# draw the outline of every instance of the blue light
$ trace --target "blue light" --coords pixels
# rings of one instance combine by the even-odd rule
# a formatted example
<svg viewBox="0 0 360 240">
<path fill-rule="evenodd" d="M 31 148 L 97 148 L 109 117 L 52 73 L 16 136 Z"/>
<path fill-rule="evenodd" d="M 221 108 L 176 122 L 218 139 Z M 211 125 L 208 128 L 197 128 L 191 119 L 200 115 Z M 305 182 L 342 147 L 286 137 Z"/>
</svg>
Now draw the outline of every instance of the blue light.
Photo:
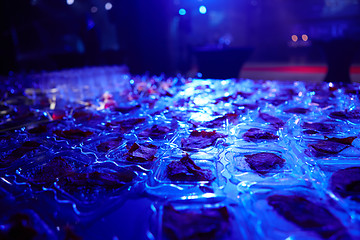
<svg viewBox="0 0 360 240">
<path fill-rule="evenodd" d="M 182 16 L 186 14 L 186 10 L 184 8 L 180 8 L 182 9 L 179 9 L 179 15 L 183 15 Z"/>
<path fill-rule="evenodd" d="M 72 5 L 74 2 L 74 0 L 68 0 L 66 1 L 67 5 Z"/>
<path fill-rule="evenodd" d="M 207 10 L 207 8 L 203 5 L 199 7 L 199 12 L 202 14 L 206 14 Z"/>
</svg>

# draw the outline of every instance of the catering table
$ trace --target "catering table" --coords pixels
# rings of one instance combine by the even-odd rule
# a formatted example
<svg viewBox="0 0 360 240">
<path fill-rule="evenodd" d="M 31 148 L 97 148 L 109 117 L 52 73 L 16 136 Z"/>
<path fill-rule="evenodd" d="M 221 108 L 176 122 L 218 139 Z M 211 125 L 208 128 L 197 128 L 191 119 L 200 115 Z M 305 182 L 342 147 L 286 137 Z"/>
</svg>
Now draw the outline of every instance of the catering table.
<svg viewBox="0 0 360 240">
<path fill-rule="evenodd" d="M 359 98 L 360 84 L 351 84 L 342 86 L 329 83 L 258 81 L 247 79 L 194 79 L 141 76 L 130 76 L 122 66 L 84 68 L 10 77 L 4 80 L 0 93 L 0 156 L 0 239 L 360 239 L 360 161 L 360 124 Z"/>
</svg>

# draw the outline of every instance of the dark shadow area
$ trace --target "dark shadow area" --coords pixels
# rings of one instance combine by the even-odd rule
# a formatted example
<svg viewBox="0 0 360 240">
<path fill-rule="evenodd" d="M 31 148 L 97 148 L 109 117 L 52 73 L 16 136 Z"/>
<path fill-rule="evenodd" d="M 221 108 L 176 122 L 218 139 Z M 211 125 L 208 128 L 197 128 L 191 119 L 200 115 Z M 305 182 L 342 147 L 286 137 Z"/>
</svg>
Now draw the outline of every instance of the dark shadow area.
<svg viewBox="0 0 360 240">
<path fill-rule="evenodd" d="M 328 64 L 329 70 L 326 81 L 350 81 L 348 74 L 349 65 L 360 63 L 360 54 L 357 50 L 360 39 L 360 1 L 318 0 L 295 1 L 269 0 L 256 1 L 252 0 L 238 1 L 234 0 L 214 1 L 142 0 L 120 0 L 116 1 L 98 0 L 65 0 L 57 1 L 35 0 L 2 0 L 0 4 L 0 74 L 6 76 L 11 72 L 22 73 L 47 71 L 88 66 L 117 65 L 127 65 L 132 74 L 151 74 L 182 75 L 192 77 L 198 76 L 197 71 L 201 72 L 204 78 L 228 78 L 237 77 L 242 65 L 247 62 L 273 65 L 279 63 L 291 65 Z"/>
</svg>

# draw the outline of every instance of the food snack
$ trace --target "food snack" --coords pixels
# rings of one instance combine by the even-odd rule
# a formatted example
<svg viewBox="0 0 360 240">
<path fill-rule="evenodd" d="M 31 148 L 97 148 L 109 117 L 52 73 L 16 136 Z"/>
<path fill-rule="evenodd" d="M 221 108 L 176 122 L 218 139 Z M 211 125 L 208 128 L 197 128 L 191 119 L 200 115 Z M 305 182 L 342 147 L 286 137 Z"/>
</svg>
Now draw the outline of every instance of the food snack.
<svg viewBox="0 0 360 240">
<path fill-rule="evenodd" d="M 121 136 L 120 136 L 115 139 L 109 140 L 105 142 L 103 142 L 96 146 L 97 150 L 100 152 L 108 152 L 110 150 L 117 148 L 122 142 L 123 137 Z"/>
<path fill-rule="evenodd" d="M 349 147 L 350 147 L 353 141 L 357 137 L 337 138 L 331 138 L 325 137 L 326 140 L 320 140 L 316 143 L 307 145 L 309 148 L 307 152 L 311 154 L 311 155 L 318 156 L 329 154 L 337 154 Z"/>
<path fill-rule="evenodd" d="M 202 149 L 203 148 L 209 147 L 215 144 L 215 143 L 218 138 L 222 138 L 227 136 L 221 133 L 217 133 L 216 131 L 210 132 L 203 131 L 199 132 L 195 130 L 193 131 L 192 131 L 189 137 L 181 139 L 181 147 L 185 149 L 194 149 L 198 148 Z"/>
<path fill-rule="evenodd" d="M 163 231 L 166 236 L 170 239 L 183 239 L 181 240 L 200 239 L 209 240 L 222 239 L 231 233 L 231 215 L 226 207 L 209 208 L 191 209 L 182 209 L 178 210 L 169 204 L 164 206 L 162 219 Z"/>
<path fill-rule="evenodd" d="M 262 175 L 266 174 L 272 170 L 278 168 L 282 168 L 286 160 L 273 153 L 263 152 L 259 153 L 249 155 L 245 155 L 245 160 L 249 165 L 251 169 Z"/>
<path fill-rule="evenodd" d="M 57 135 L 59 137 L 67 139 L 75 140 L 79 140 L 84 139 L 92 135 L 94 133 L 90 131 L 83 131 L 79 129 L 71 129 L 69 130 L 55 130 L 53 133 Z"/>
<path fill-rule="evenodd" d="M 235 124 L 238 122 L 238 118 L 239 118 L 238 114 L 234 113 L 228 113 L 221 117 L 219 117 L 213 120 L 208 122 L 204 122 L 203 124 L 200 124 L 204 127 L 211 128 L 222 127 L 227 119 L 229 122 L 230 123 Z"/>
<path fill-rule="evenodd" d="M 0 159 L 0 168 L 2 168 L 9 167 L 14 161 L 19 159 L 29 152 L 34 151 L 39 148 L 41 144 L 35 141 L 27 141 L 23 143 L 22 146 L 14 150 L 8 155 L 2 159 Z"/>
<path fill-rule="evenodd" d="M 269 123 L 276 128 L 280 128 L 284 126 L 285 124 L 281 119 L 277 118 L 266 113 L 259 112 L 259 117 L 265 121 Z"/>
<path fill-rule="evenodd" d="M 244 140 L 250 142 L 250 141 L 254 142 L 264 140 L 274 140 L 279 138 L 279 136 L 273 134 L 267 131 L 262 130 L 257 128 L 250 128 L 243 136 Z"/>
<path fill-rule="evenodd" d="M 89 111 L 79 110 L 75 111 L 74 112 L 72 115 L 73 119 L 77 120 L 75 121 L 80 121 L 84 122 L 86 121 L 99 120 L 103 118 L 101 116 Z"/>
<path fill-rule="evenodd" d="M 306 108 L 296 107 L 297 108 L 292 108 L 284 110 L 285 113 L 302 114 L 305 114 L 309 112 L 310 110 Z"/>
<path fill-rule="evenodd" d="M 275 106 L 278 106 L 286 102 L 286 99 L 275 99 L 277 98 L 273 99 L 264 99 L 263 97 L 262 101 L 263 100 L 270 103 L 271 104 Z"/>
<path fill-rule="evenodd" d="M 356 109 L 357 110 L 350 110 L 352 111 L 347 110 L 343 111 L 336 111 L 329 114 L 330 117 L 335 119 L 348 120 L 356 120 L 360 119 L 360 110 Z"/>
<path fill-rule="evenodd" d="M 111 108 L 114 110 L 112 111 L 120 112 L 124 114 L 129 113 L 142 107 L 141 106 L 140 104 L 136 104 L 138 105 L 130 106 L 119 106 Z"/>
<path fill-rule="evenodd" d="M 330 189 L 337 195 L 343 198 L 349 198 L 356 201 L 360 202 L 360 167 L 352 167 L 348 168 L 342 169 L 332 174 L 330 181 Z"/>
<path fill-rule="evenodd" d="M 123 170 L 125 171 L 111 172 L 98 172 L 98 171 L 87 173 L 73 173 L 69 175 L 63 177 L 58 180 L 57 185 L 68 190 L 72 191 L 76 191 L 77 188 L 83 188 L 91 190 L 94 190 L 99 187 L 103 189 L 115 189 L 123 187 L 126 184 L 132 182 L 136 175 L 133 171 L 129 170 Z"/>
<path fill-rule="evenodd" d="M 314 133 L 320 132 L 324 133 L 328 133 L 334 131 L 335 127 L 334 125 L 325 123 L 317 122 L 304 122 L 302 125 L 302 127 L 308 130 L 311 130 L 316 132 Z"/>
<path fill-rule="evenodd" d="M 173 181 L 213 181 L 215 178 L 212 173 L 211 170 L 207 169 L 203 169 L 195 164 L 188 154 L 185 155 L 185 156 L 180 159 L 180 161 L 175 160 L 171 162 L 171 163 L 167 165 L 166 172 L 168 178 Z"/>
<path fill-rule="evenodd" d="M 47 126 L 45 125 L 40 125 L 38 126 L 37 126 L 27 130 L 29 134 L 30 133 L 33 134 L 37 134 L 46 133 L 47 131 Z"/>
<path fill-rule="evenodd" d="M 47 185 L 56 181 L 57 178 L 60 178 L 70 174 L 74 172 L 72 167 L 64 158 L 60 157 L 55 157 L 49 162 L 43 165 L 38 169 L 35 172 L 32 177 L 29 178 L 29 182 L 40 185 Z"/>
<path fill-rule="evenodd" d="M 170 131 L 171 133 L 171 129 L 165 126 L 155 125 L 154 125 L 150 128 L 146 129 L 139 133 L 139 136 L 142 137 L 160 138 L 162 138 L 166 136 Z"/>
<path fill-rule="evenodd" d="M 340 220 L 332 214 L 329 210 L 322 206 L 316 203 L 310 201 L 303 197 L 294 195 L 272 195 L 267 198 L 268 204 L 273 207 L 276 212 L 287 220 L 295 224 L 301 228 L 306 231 L 311 231 L 316 233 L 320 236 L 325 239 L 349 239 L 345 237 L 348 235 L 346 228 L 342 224 Z"/>
<path fill-rule="evenodd" d="M 108 127 L 115 128 L 119 127 L 123 132 L 127 132 L 129 131 L 138 125 L 142 123 L 147 119 L 144 118 L 128 118 L 130 119 L 126 119 L 118 121 L 113 122 L 109 122 L 105 124 Z"/>
<path fill-rule="evenodd" d="M 126 147 L 130 150 L 124 155 L 126 156 L 126 160 L 132 162 L 139 162 L 137 163 L 149 162 L 153 161 L 156 159 L 155 155 L 157 152 L 157 146 L 150 144 L 142 144 L 134 143 L 131 147 L 129 146 Z"/>
</svg>

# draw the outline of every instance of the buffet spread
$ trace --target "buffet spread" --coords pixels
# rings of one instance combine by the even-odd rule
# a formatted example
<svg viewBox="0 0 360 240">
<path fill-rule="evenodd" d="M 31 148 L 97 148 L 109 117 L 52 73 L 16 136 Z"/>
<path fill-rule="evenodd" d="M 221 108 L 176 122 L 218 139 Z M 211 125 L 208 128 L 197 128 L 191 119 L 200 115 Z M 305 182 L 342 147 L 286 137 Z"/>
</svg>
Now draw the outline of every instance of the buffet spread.
<svg viewBox="0 0 360 240">
<path fill-rule="evenodd" d="M 360 84 L 339 86 L 329 83 L 294 82 L 241 79 L 220 80 L 157 76 L 131 76 L 123 67 L 109 66 L 65 70 L 27 75 L 8 76 L 0 90 L 0 196 L 1 202 L 0 239 L 360 239 L 360 106 L 359 102 Z"/>
</svg>

